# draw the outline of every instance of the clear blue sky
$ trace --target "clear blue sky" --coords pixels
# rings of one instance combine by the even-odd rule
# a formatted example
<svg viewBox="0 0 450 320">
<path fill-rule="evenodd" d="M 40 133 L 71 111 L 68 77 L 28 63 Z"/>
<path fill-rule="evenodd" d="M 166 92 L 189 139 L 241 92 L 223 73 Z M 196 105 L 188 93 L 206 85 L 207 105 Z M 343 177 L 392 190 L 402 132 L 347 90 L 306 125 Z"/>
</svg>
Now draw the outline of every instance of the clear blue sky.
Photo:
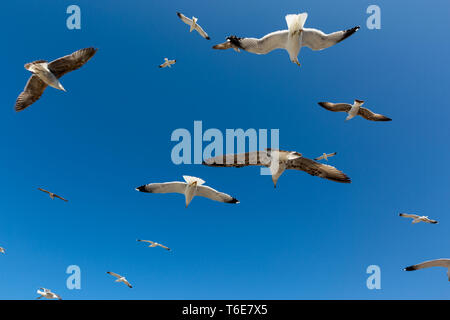
<svg viewBox="0 0 450 320">
<path fill-rule="evenodd" d="M 405 272 L 401 268 L 429 259 L 449 257 L 450 206 L 448 199 L 450 173 L 448 143 L 450 48 L 448 38 L 450 5 L 444 1 L 292 1 L 158 1 L 41 1 L 3 2 L 0 23 L 2 34 L 2 71 L 0 129 L 2 152 L 0 159 L 0 243 L 8 252 L 0 257 L 0 299 L 33 299 L 38 287 L 50 288 L 66 299 L 449 299 L 449 285 L 444 268 Z M 283 174 L 275 191 L 269 176 L 259 176 L 259 168 L 212 168 L 199 165 L 173 165 L 170 158 L 172 131 L 178 128 L 192 130 L 194 120 L 202 120 L 204 128 L 280 129 L 280 147 L 314 157 L 324 152 L 339 152 L 329 162 L 352 177 L 352 185 L 340 184 L 293 171 Z M 229 35 L 258 36 L 286 27 L 284 15 L 306 11 L 309 15 L 306 25 L 330 32 L 361 25 L 361 30 L 349 39 L 320 53 L 305 48 L 300 52 L 301 69 L 290 62 L 287 53 L 280 50 L 264 56 L 210 49 Z M 61 78 L 67 93 L 48 88 L 40 100 L 20 114 L 13 111 L 14 102 L 30 75 L 22 66 L 35 59 L 53 59 L 90 45 L 100 49 L 84 68 Z M 133 189 L 145 183 L 181 180 L 184 174 L 201 177 L 211 186 L 239 198 L 240 205 L 228 205 L 196 197 L 187 210 L 182 196 L 140 194 Z M 390 123 L 374 123 L 358 118 L 345 123 L 345 115 L 328 112 L 316 105 L 318 101 L 352 102 L 355 97 L 366 101 L 366 106 L 393 119 Z M 212 38 L 208 42 L 178 20 L 175 11 L 196 17 Z M 66 29 L 66 7 L 77 3 L 82 9 L 82 30 L 73 31 Z M 372 3 L 382 7 L 382 30 L 366 29 L 366 9 Z M 65 289 L 67 265 L 79 265 L 82 272 L 82 290 Z M 373 264 L 381 266 L 381 290 L 366 289 L 366 268 Z M 420 213 L 440 220 L 440 225 L 410 224 L 410 220 L 397 217 L 399 212 Z M 156 240 L 173 248 L 173 252 L 146 248 L 137 238 Z M 134 285 L 133 290 L 114 282 L 106 270 L 124 274 Z M 68 203 L 47 198 L 37 187 L 49 189 L 70 199 Z M 157 69 L 164 57 L 178 59 L 172 69 Z"/>
</svg>

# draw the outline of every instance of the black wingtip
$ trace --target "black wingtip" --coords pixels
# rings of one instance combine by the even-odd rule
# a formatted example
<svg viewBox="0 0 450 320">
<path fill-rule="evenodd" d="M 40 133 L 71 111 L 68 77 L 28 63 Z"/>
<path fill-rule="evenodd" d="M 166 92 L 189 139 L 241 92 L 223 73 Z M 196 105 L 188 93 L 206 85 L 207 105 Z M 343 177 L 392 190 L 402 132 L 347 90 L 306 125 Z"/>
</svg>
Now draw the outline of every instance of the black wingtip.
<svg viewBox="0 0 450 320">
<path fill-rule="evenodd" d="M 212 39 L 208 36 L 208 37 L 205 38 L 208 40 Z"/>
<path fill-rule="evenodd" d="M 176 12 L 177 15 L 180 19 L 181 17 L 181 13 L 180 12 Z"/>
<path fill-rule="evenodd" d="M 415 266 L 409 266 L 403 269 L 405 271 L 412 271 L 416 270 Z"/>
<path fill-rule="evenodd" d="M 361 28 L 359 27 L 361 26 L 358 26 L 354 27 L 350 29 L 345 30 L 344 34 L 341 40 L 338 41 L 340 42 L 346 39 L 352 35 Z"/>
<path fill-rule="evenodd" d="M 323 108 L 326 103 L 327 102 L 318 102 L 318 105 L 322 106 Z"/>
<path fill-rule="evenodd" d="M 145 186 L 144 184 L 143 186 L 137 187 L 136 190 L 140 192 L 147 192 L 149 191 L 146 191 Z"/>
<path fill-rule="evenodd" d="M 228 203 L 232 203 L 235 204 L 236 202 L 236 204 L 241 202 L 235 198 L 233 198 L 233 199 L 228 202 Z"/>
</svg>

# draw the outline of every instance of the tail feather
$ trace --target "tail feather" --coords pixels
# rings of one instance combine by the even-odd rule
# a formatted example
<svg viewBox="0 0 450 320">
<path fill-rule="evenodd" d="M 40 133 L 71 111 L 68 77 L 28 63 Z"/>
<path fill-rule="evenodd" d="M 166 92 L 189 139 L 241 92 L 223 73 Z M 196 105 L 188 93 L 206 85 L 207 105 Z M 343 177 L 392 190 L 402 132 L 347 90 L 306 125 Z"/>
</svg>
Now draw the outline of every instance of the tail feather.
<svg viewBox="0 0 450 320">
<path fill-rule="evenodd" d="M 205 183 L 205 181 L 201 179 L 196 177 L 188 176 L 184 175 L 186 176 L 183 176 L 184 180 L 189 184 L 191 184 L 195 182 L 197 182 L 198 187 L 200 185 L 201 185 Z"/>
<path fill-rule="evenodd" d="M 306 21 L 307 17 L 307 13 L 303 13 L 299 14 L 289 14 L 285 16 L 286 22 L 288 26 L 289 32 L 289 33 L 293 33 L 302 30 Z"/>
</svg>

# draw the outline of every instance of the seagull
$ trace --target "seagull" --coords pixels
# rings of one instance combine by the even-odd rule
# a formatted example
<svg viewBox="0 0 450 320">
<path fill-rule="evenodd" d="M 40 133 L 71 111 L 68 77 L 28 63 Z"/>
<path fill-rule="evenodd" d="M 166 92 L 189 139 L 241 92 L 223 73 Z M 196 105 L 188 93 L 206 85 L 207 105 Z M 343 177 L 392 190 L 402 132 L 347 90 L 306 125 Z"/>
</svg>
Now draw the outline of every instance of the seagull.
<svg viewBox="0 0 450 320">
<path fill-rule="evenodd" d="M 331 157 L 336 155 L 338 153 L 336 152 L 328 154 L 324 153 L 320 156 L 314 159 L 314 160 L 318 161 L 319 160 L 326 159 L 324 160 L 328 161 L 328 157 Z"/>
<path fill-rule="evenodd" d="M 68 200 L 58 195 L 41 188 L 38 188 L 38 190 L 39 190 L 48 194 L 49 194 L 50 198 L 53 200 L 55 197 L 60 199 L 66 202 L 68 201 Z"/>
<path fill-rule="evenodd" d="M 437 224 L 438 222 L 438 221 L 430 219 L 429 218 L 428 216 L 421 216 L 414 214 L 412 214 L 400 213 L 399 216 L 413 219 L 412 222 L 413 224 L 421 222 L 424 222 L 433 224 Z"/>
<path fill-rule="evenodd" d="M 151 244 L 147 247 L 154 247 L 159 246 L 169 251 L 171 251 L 171 249 L 163 245 L 156 242 L 155 242 L 148 240 L 138 240 L 140 239 L 136 240 L 140 242 L 146 242 Z"/>
<path fill-rule="evenodd" d="M 197 24 L 198 18 L 194 17 L 191 19 L 188 18 L 181 13 L 177 12 L 177 16 L 185 23 L 190 26 L 190 30 L 188 31 L 193 32 L 191 31 L 195 30 L 204 38 L 208 40 L 210 40 L 210 38 L 206 32 L 202 29 L 200 25 Z"/>
<path fill-rule="evenodd" d="M 291 61 L 299 66 L 298 55 L 302 46 L 306 46 L 313 50 L 320 50 L 328 48 L 344 40 L 356 32 L 361 27 L 357 26 L 343 31 L 338 31 L 330 34 L 326 34 L 320 30 L 309 28 L 303 28 L 308 16 L 307 12 L 299 14 L 289 14 L 284 16 L 289 30 L 276 31 L 266 35 L 261 38 L 244 38 L 233 35 L 226 38 L 226 42 L 213 46 L 213 49 L 225 50 L 232 48 L 239 53 L 240 49 L 256 54 L 266 54 L 276 49 L 285 49 L 288 53 Z"/>
<path fill-rule="evenodd" d="M 186 182 L 181 182 L 153 183 L 141 186 L 136 189 L 137 191 L 151 193 L 180 193 L 185 195 L 186 207 L 187 208 L 189 204 L 195 196 L 200 196 L 208 198 L 216 201 L 228 203 L 239 203 L 239 201 L 227 194 L 218 191 L 210 187 L 202 185 L 206 182 L 199 178 L 184 175 L 183 177 Z"/>
<path fill-rule="evenodd" d="M 130 288 L 132 288 L 132 285 L 128 282 L 126 278 L 120 275 L 113 272 L 109 272 L 108 270 L 107 274 L 109 274 L 117 278 L 115 281 L 116 282 L 121 282 L 125 284 Z"/>
<path fill-rule="evenodd" d="M 167 67 L 171 68 L 171 64 L 172 65 L 176 63 L 176 60 L 169 60 L 168 58 L 164 58 L 165 62 L 163 64 L 159 65 L 159 68 L 163 68 Z"/>
<path fill-rule="evenodd" d="M 5 249 L 2 247 L 0 247 L 0 253 L 6 254 L 5 253 Z"/>
<path fill-rule="evenodd" d="M 448 269 L 447 272 L 449 282 L 450 280 L 450 259 L 438 259 L 434 260 L 426 261 L 425 262 L 404 268 L 405 271 L 413 271 L 425 268 L 434 267 L 444 267 Z"/>
<path fill-rule="evenodd" d="M 203 164 L 208 166 L 223 167 L 239 167 L 250 166 L 252 165 L 269 167 L 272 175 L 272 179 L 275 189 L 279 178 L 285 170 L 290 169 L 304 171 L 311 175 L 342 183 L 350 183 L 351 179 L 345 174 L 334 167 L 320 163 L 304 157 L 300 153 L 293 151 L 289 151 L 266 149 L 264 151 L 260 151 L 237 154 L 231 154 L 219 156 L 205 160 Z"/>
<path fill-rule="evenodd" d="M 58 295 L 52 292 L 51 291 L 51 290 L 45 288 L 41 288 L 37 290 L 37 292 L 40 296 L 35 299 L 39 299 L 44 298 L 51 299 L 55 299 L 62 300 L 62 298 Z"/>
<path fill-rule="evenodd" d="M 318 104 L 322 107 L 330 111 L 337 112 L 347 112 L 348 114 L 345 120 L 349 120 L 353 118 L 358 115 L 368 120 L 373 121 L 390 121 L 393 120 L 383 115 L 374 113 L 370 110 L 366 108 L 361 107 L 364 103 L 364 101 L 355 99 L 353 104 L 341 103 L 319 102 Z"/>
<path fill-rule="evenodd" d="M 59 90 L 66 91 L 59 80 L 62 76 L 83 66 L 96 53 L 97 49 L 93 48 L 84 48 L 86 49 L 81 49 L 71 54 L 57 59 L 49 63 L 45 60 L 39 60 L 28 63 L 24 66 L 26 70 L 30 71 L 32 75 L 29 79 L 23 91 L 18 97 L 16 101 L 15 108 L 17 112 L 21 111 L 28 107 L 39 99 L 48 85 Z"/>
</svg>

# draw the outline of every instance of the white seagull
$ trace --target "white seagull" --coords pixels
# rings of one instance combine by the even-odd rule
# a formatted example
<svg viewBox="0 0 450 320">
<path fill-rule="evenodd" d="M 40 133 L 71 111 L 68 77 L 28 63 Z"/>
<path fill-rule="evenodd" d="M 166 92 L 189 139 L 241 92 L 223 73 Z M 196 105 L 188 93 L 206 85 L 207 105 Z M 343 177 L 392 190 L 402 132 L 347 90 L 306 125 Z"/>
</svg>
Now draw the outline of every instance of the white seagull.
<svg viewBox="0 0 450 320">
<path fill-rule="evenodd" d="M 37 290 L 37 292 L 40 296 L 35 299 L 39 299 L 44 298 L 51 299 L 55 299 L 62 300 L 62 298 L 58 295 L 54 293 L 50 290 L 45 288 L 41 288 Z"/>
<path fill-rule="evenodd" d="M 59 81 L 60 78 L 67 73 L 76 70 L 82 66 L 93 57 L 97 50 L 94 48 L 84 48 L 86 49 L 81 49 L 71 54 L 57 59 L 49 63 L 45 60 L 39 60 L 25 64 L 25 68 L 33 74 L 29 79 L 23 92 L 18 97 L 16 101 L 15 108 L 17 112 L 21 111 L 28 107 L 39 99 L 48 85 L 59 90 L 66 91 Z"/>
<path fill-rule="evenodd" d="M 288 52 L 291 62 L 296 63 L 299 67 L 298 55 L 302 46 L 306 46 L 313 50 L 321 50 L 332 46 L 344 40 L 356 32 L 361 27 L 357 26 L 347 30 L 334 32 L 330 34 L 326 34 L 319 30 L 310 28 L 303 28 L 307 18 L 307 13 L 301 13 L 299 14 L 289 14 L 285 16 L 288 30 L 276 31 L 268 34 L 261 38 L 243 38 L 232 35 L 228 37 L 226 42 L 213 46 L 213 49 L 218 49 L 223 50 L 233 48 L 237 53 L 241 49 L 256 54 L 266 54 L 276 49 L 284 49 Z"/>
<path fill-rule="evenodd" d="M 159 65 L 159 68 L 163 68 L 167 67 L 171 68 L 171 64 L 172 65 L 176 63 L 176 60 L 169 60 L 168 58 L 164 58 L 165 62 L 163 64 Z"/>
<path fill-rule="evenodd" d="M 177 12 L 177 16 L 185 23 L 190 26 L 190 31 L 191 33 L 194 29 L 195 30 L 204 38 L 208 40 L 210 40 L 210 38 L 206 32 L 202 29 L 200 25 L 197 24 L 198 18 L 194 17 L 191 19 L 188 18 L 181 13 Z"/>
<path fill-rule="evenodd" d="M 231 154 L 219 156 L 207 159 L 203 162 L 204 165 L 218 167 L 230 167 L 259 166 L 264 166 L 269 167 L 272 175 L 272 179 L 275 187 L 279 178 L 285 170 L 291 169 L 304 171 L 311 175 L 342 183 L 350 183 L 351 181 L 348 176 L 334 167 L 314 161 L 314 160 L 303 157 L 300 153 L 293 151 L 289 151 L 266 149 L 267 150 L 236 154 Z"/>
<path fill-rule="evenodd" d="M 318 161 L 319 160 L 326 159 L 324 160 L 328 161 L 328 158 L 336 155 L 338 153 L 336 152 L 332 153 L 329 154 L 325 153 L 324 153 L 320 156 L 314 159 L 314 160 Z"/>
<path fill-rule="evenodd" d="M 433 224 L 437 224 L 438 222 L 438 221 L 430 219 L 429 218 L 428 216 L 421 216 L 414 214 L 412 214 L 400 213 L 399 216 L 407 218 L 411 218 L 413 219 L 412 222 L 413 224 L 421 222 L 424 222 Z"/>
<path fill-rule="evenodd" d="M 148 240 L 142 240 L 138 239 L 137 241 L 142 242 L 150 243 L 150 245 L 148 247 L 152 248 L 153 247 L 159 246 L 169 251 L 171 251 L 171 249 L 163 245 L 156 242 L 155 242 Z"/>
<path fill-rule="evenodd" d="M 6 254 L 5 253 L 5 249 L 2 247 L 0 247 L 0 253 Z"/>
<path fill-rule="evenodd" d="M 345 120 L 349 120 L 353 118 L 358 115 L 368 120 L 373 121 L 389 121 L 393 120 L 381 114 L 377 114 L 366 108 L 361 107 L 364 103 L 364 101 L 355 99 L 353 104 L 341 103 L 319 102 L 318 104 L 322 107 L 330 111 L 337 112 L 347 112 L 348 114 Z"/>
<path fill-rule="evenodd" d="M 113 272 L 109 272 L 108 270 L 107 274 L 109 274 L 117 278 L 115 281 L 116 282 L 121 282 L 125 284 L 130 288 L 132 288 L 132 285 L 128 282 L 126 278 L 120 275 Z"/>
<path fill-rule="evenodd" d="M 450 259 L 438 259 L 434 260 L 426 261 L 425 262 L 404 268 L 405 271 L 413 271 L 426 268 L 433 267 L 443 267 L 448 269 L 447 272 L 448 279 L 450 282 Z"/>
<path fill-rule="evenodd" d="M 227 194 L 218 191 L 210 187 L 202 185 L 206 182 L 199 178 L 184 175 L 183 177 L 186 182 L 181 182 L 153 183 L 141 186 L 136 189 L 137 191 L 151 193 L 179 193 L 185 195 L 186 207 L 187 207 L 195 196 L 199 196 L 204 197 L 217 201 L 227 203 L 239 203 L 239 201 Z"/>
<path fill-rule="evenodd" d="M 37 189 L 48 194 L 53 201 L 55 199 L 53 198 L 58 198 L 66 202 L 68 202 L 68 200 L 58 195 L 44 189 L 40 188 Z"/>
</svg>

